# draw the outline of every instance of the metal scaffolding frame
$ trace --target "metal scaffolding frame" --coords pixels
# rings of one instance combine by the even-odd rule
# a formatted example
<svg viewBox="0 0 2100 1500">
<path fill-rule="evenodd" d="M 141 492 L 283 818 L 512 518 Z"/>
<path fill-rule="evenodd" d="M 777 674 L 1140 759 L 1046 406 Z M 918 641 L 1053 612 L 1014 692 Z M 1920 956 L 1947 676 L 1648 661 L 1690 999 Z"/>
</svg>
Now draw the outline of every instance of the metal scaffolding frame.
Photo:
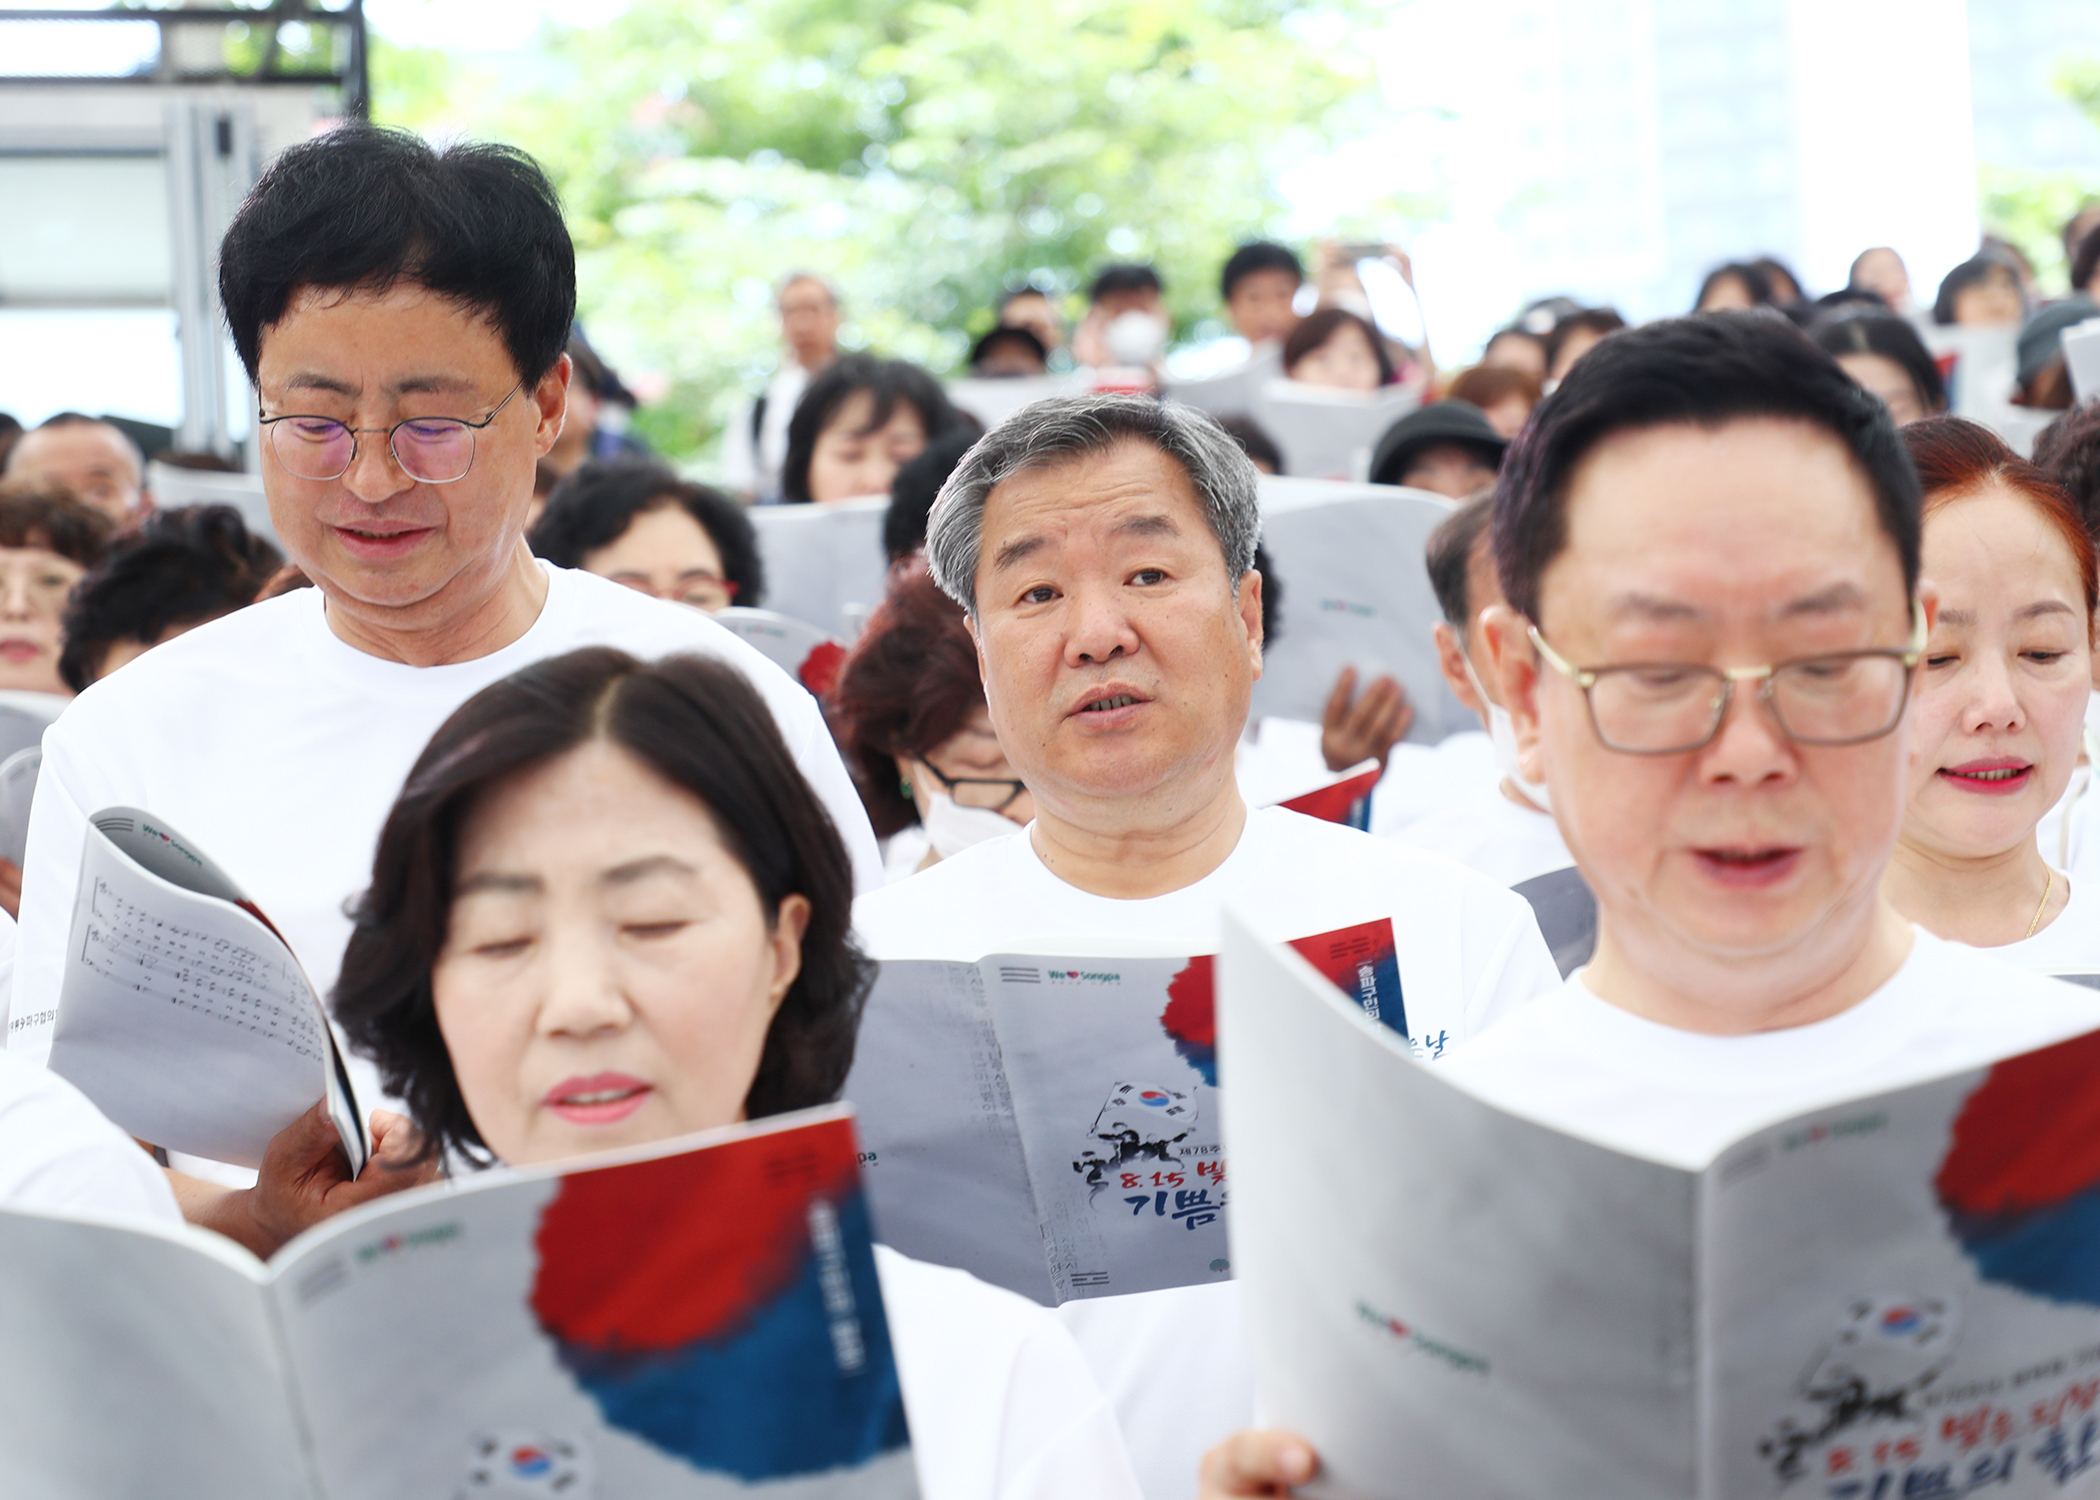
<svg viewBox="0 0 2100 1500">
<path fill-rule="evenodd" d="M 327 8 L 310 0 L 275 0 L 268 5 L 106 10 L 0 9 L 0 157 L 62 163 L 114 157 L 158 158 L 164 168 L 170 277 L 165 298 L 81 291 L 50 298 L 11 296 L 0 266 L 0 306 L 170 306 L 178 322 L 183 416 L 173 439 L 177 447 L 234 455 L 228 349 L 216 284 L 217 250 L 226 226 L 268 158 L 325 119 L 365 117 L 369 109 L 368 47 L 362 0 Z M 8 46 L 8 32 L 36 28 L 143 24 L 158 27 L 158 46 L 147 64 L 125 72 L 28 70 L 20 60 L 34 49 Z M 34 215 L 35 203 L 15 203 L 11 214 Z"/>
</svg>

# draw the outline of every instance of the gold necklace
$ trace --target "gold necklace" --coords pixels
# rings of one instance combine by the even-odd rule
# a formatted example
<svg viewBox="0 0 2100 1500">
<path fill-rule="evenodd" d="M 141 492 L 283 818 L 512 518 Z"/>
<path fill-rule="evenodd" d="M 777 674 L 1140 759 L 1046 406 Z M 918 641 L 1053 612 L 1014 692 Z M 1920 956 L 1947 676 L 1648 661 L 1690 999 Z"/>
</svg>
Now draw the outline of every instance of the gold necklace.
<svg viewBox="0 0 2100 1500">
<path fill-rule="evenodd" d="M 2030 925 L 2023 939 L 2032 937 L 2038 929 L 2050 895 L 2053 889 L 2054 868 L 2045 865 L 2045 888 Z"/>
</svg>

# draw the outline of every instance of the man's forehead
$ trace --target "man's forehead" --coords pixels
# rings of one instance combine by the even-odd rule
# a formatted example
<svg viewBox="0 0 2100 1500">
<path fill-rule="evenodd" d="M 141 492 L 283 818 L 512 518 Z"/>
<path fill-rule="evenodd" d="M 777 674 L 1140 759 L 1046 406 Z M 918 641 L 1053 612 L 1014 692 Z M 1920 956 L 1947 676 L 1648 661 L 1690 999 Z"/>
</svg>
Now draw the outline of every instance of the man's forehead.
<svg viewBox="0 0 2100 1500">
<path fill-rule="evenodd" d="M 997 483 L 987 495 L 983 525 L 987 545 L 997 532 L 1006 541 L 1015 533 L 1063 533 L 1082 528 L 1117 527 L 1149 512 L 1183 524 L 1202 519 L 1193 484 L 1178 463 L 1149 443 L 1130 439 L 1104 450 L 1022 470 Z"/>
<path fill-rule="evenodd" d="M 1746 585 L 1764 593 L 1813 594 L 1847 579 L 1869 597 L 1884 587 L 1901 592 L 1901 557 L 1883 525 L 1873 484 L 1836 436 L 1805 422 L 1754 417 L 1709 428 L 1675 425 L 1613 433 L 1589 451 L 1568 477 L 1563 505 L 1563 547 L 1547 568 L 1546 586 L 1554 574 L 1582 578 L 1581 591 L 1597 599 L 1623 590 L 1658 595 Z"/>
<path fill-rule="evenodd" d="M 37 462 L 58 463 L 97 470 L 109 469 L 138 477 L 139 463 L 132 445 L 120 430 L 103 422 L 70 422 L 54 427 L 33 429 L 16 442 L 13 466 L 18 472 Z"/>
<path fill-rule="evenodd" d="M 259 360 L 263 381 L 354 387 L 375 376 L 387 389 L 481 389 L 490 379 L 516 375 L 515 365 L 494 309 L 465 303 L 408 280 L 384 288 L 303 286 L 292 293 L 279 317 L 261 329 Z"/>
</svg>

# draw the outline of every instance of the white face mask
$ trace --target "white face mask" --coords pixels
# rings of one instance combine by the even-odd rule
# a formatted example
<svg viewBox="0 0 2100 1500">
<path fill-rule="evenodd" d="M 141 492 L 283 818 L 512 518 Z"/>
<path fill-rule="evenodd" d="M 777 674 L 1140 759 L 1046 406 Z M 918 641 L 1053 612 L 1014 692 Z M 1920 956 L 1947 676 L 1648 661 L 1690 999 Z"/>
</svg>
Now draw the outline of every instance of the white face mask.
<svg viewBox="0 0 2100 1500">
<path fill-rule="evenodd" d="M 1126 366 L 1145 366 L 1151 364 L 1164 348 L 1171 330 L 1170 322 L 1161 315 L 1132 310 L 1119 315 L 1109 322 L 1103 331 L 1104 342 L 1113 357 Z"/>
<path fill-rule="evenodd" d="M 1461 647 L 1461 660 L 1469 680 L 1487 710 L 1489 735 L 1496 763 L 1506 780 L 1537 808 L 1551 813 L 1550 791 L 1543 782 L 1531 782 L 1522 775 L 1512 720 L 1507 710 L 1487 693 L 1471 662 L 1469 653 Z"/>
<path fill-rule="evenodd" d="M 934 850 L 940 858 L 948 858 L 977 843 L 1019 832 L 1021 826 L 997 811 L 958 805 L 942 787 L 927 788 L 927 804 L 921 820 Z"/>
</svg>

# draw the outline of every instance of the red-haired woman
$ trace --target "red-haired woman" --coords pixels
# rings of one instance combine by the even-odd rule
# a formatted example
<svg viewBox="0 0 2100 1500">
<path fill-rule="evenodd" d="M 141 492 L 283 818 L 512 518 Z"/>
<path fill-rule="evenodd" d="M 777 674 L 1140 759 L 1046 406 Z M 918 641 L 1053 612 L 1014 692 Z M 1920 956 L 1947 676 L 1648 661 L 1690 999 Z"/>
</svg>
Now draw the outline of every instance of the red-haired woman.
<svg viewBox="0 0 2100 1500">
<path fill-rule="evenodd" d="M 1912 759 L 1906 816 L 1883 890 L 1900 912 L 1936 935 L 1990 949 L 2021 966 L 2061 974 L 2100 974 L 2100 885 L 2071 882 L 2046 862 L 2036 828 L 2065 791 L 2079 758 L 2091 682 L 2096 578 L 2094 548 L 2077 509 L 2061 488 L 1977 423 L 1942 416 L 1903 429 L 1924 488 L 1924 578 L 1939 601 L 1912 713 Z"/>
<path fill-rule="evenodd" d="M 962 610 L 920 569 L 897 584 L 872 618 L 844 666 L 830 703 L 831 718 L 883 851 L 889 877 L 898 880 L 984 839 L 1019 832 L 1033 817 L 1032 797 L 1008 761 L 991 727 L 974 648 Z"/>
</svg>

